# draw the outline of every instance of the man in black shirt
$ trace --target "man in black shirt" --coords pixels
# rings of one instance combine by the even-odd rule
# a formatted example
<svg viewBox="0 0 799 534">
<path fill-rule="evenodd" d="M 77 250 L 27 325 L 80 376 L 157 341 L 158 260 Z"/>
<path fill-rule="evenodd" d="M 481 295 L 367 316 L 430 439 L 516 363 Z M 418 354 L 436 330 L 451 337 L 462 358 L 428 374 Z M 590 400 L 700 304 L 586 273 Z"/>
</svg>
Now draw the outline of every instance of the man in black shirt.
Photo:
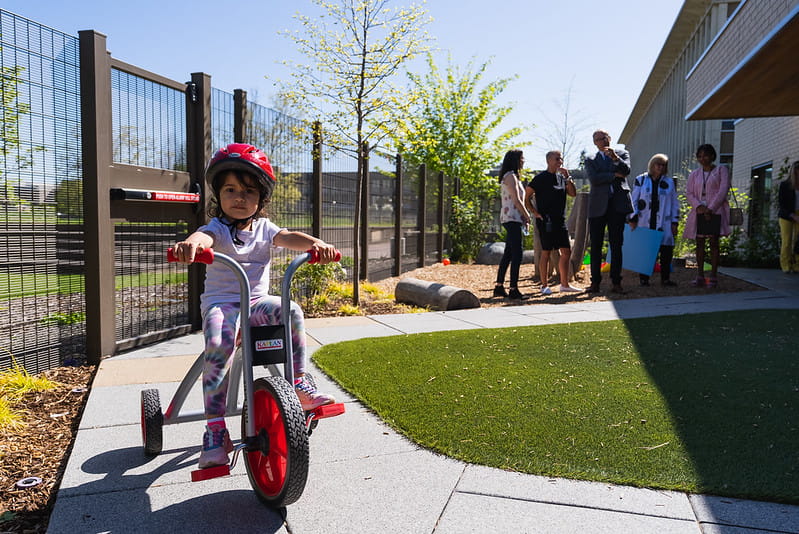
<svg viewBox="0 0 799 534">
<path fill-rule="evenodd" d="M 576 187 L 569 175 L 569 171 L 562 166 L 563 158 L 560 151 L 551 151 L 546 154 L 547 170 L 535 176 L 527 185 L 525 200 L 526 206 L 536 220 L 536 230 L 539 234 L 542 249 L 540 263 L 541 295 L 553 294 L 548 285 L 549 262 L 551 251 L 556 248 L 560 250 L 559 271 L 561 284 L 560 293 L 578 292 L 582 290 L 569 286 L 570 241 L 565 221 L 566 195 L 576 197 Z"/>
</svg>

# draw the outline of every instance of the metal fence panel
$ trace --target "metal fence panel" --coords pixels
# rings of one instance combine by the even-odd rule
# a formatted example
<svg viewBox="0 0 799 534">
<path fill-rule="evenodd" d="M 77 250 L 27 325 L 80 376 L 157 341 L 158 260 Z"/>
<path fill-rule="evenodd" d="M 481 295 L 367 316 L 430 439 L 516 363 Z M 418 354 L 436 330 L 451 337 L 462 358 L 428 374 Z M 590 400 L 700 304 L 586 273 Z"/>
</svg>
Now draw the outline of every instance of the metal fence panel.
<svg viewBox="0 0 799 534">
<path fill-rule="evenodd" d="M 115 311 L 116 338 L 118 350 L 139 344 L 137 339 L 158 332 L 182 327 L 188 323 L 187 277 L 185 269 L 168 265 L 165 260 L 166 249 L 187 234 L 187 222 L 138 221 L 120 222 L 115 224 Z M 186 110 L 185 93 L 148 79 L 113 68 L 111 74 L 113 149 L 113 162 L 166 170 L 183 170 L 187 169 Z"/>
<path fill-rule="evenodd" d="M 322 239 L 336 246 L 341 252 L 343 257 L 342 262 L 348 269 L 348 276 L 352 271 L 351 267 L 354 256 L 354 227 L 356 204 L 357 166 L 357 159 L 351 154 L 326 148 L 323 152 L 322 193 Z"/>
<path fill-rule="evenodd" d="M 188 304 L 187 268 L 183 265 L 168 264 L 165 260 L 166 249 L 187 235 L 188 223 L 122 222 L 115 225 L 116 338 L 120 349 L 138 345 L 137 339 L 157 332 L 171 330 L 189 324 Z"/>
<path fill-rule="evenodd" d="M 0 9 L 0 93 L 2 104 L 0 119 L 2 134 L 0 158 L 0 369 L 9 368 L 15 362 L 33 373 L 81 358 L 85 351 L 85 330 L 82 259 L 74 255 L 71 248 L 73 236 L 82 234 L 82 209 L 78 42 L 75 38 Z M 77 228 L 77 232 L 67 231 L 66 227 Z"/>
<path fill-rule="evenodd" d="M 212 87 L 211 96 L 211 128 L 212 150 L 214 151 L 229 144 L 234 142 L 234 95 Z"/>
</svg>

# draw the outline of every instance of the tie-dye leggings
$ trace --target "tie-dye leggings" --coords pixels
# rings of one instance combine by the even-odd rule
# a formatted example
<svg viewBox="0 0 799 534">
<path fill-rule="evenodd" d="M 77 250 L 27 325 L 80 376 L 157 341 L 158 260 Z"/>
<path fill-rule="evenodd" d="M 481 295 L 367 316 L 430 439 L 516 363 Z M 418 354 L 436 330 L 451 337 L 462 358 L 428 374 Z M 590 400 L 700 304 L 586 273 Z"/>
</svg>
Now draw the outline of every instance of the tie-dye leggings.
<svg viewBox="0 0 799 534">
<path fill-rule="evenodd" d="M 239 303 L 225 303 L 211 306 L 203 312 L 203 330 L 205 341 L 205 361 L 203 369 L 203 387 L 205 412 L 206 416 L 225 416 L 226 396 L 228 388 L 228 373 L 232 360 L 239 320 Z M 301 308 L 292 300 L 290 314 L 293 354 L 293 367 L 295 376 L 305 373 L 306 357 L 304 318 Z M 252 300 L 249 320 L 253 326 L 281 324 L 281 297 L 269 295 Z"/>
</svg>

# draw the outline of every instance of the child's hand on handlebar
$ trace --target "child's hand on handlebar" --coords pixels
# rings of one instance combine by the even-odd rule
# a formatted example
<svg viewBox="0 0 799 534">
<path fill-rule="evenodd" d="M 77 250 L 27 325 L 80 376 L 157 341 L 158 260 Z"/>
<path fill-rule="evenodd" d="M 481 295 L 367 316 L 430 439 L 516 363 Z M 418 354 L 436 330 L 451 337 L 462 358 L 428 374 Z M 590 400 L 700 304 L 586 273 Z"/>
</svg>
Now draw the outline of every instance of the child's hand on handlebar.
<svg viewBox="0 0 799 534">
<path fill-rule="evenodd" d="M 190 264 L 194 262 L 195 256 L 203 251 L 204 247 L 200 244 L 188 241 L 183 241 L 175 244 L 173 248 L 173 253 L 178 262 Z"/>
<path fill-rule="evenodd" d="M 318 241 L 311 245 L 311 250 L 317 252 L 319 259 L 318 264 L 326 264 L 337 260 L 338 251 L 335 247 L 322 241 Z"/>
</svg>

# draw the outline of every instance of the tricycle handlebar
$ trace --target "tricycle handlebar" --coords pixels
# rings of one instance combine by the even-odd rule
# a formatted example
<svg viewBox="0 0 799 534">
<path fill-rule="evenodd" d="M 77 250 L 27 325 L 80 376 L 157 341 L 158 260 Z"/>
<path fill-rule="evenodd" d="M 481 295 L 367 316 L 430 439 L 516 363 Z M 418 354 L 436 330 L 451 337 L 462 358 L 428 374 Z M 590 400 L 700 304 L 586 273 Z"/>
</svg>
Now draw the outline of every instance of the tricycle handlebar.
<svg viewBox="0 0 799 534">
<path fill-rule="evenodd" d="M 214 252 L 212 248 L 206 248 L 196 254 L 194 259 L 194 263 L 212 264 L 214 259 Z M 317 250 L 310 249 L 306 252 L 311 255 L 307 263 L 314 264 L 319 262 L 319 255 Z M 174 249 L 171 247 L 167 249 L 167 262 L 177 262 L 178 260 L 174 253 Z M 341 257 L 341 253 L 337 250 L 334 260 L 336 262 L 340 261 Z"/>
</svg>

